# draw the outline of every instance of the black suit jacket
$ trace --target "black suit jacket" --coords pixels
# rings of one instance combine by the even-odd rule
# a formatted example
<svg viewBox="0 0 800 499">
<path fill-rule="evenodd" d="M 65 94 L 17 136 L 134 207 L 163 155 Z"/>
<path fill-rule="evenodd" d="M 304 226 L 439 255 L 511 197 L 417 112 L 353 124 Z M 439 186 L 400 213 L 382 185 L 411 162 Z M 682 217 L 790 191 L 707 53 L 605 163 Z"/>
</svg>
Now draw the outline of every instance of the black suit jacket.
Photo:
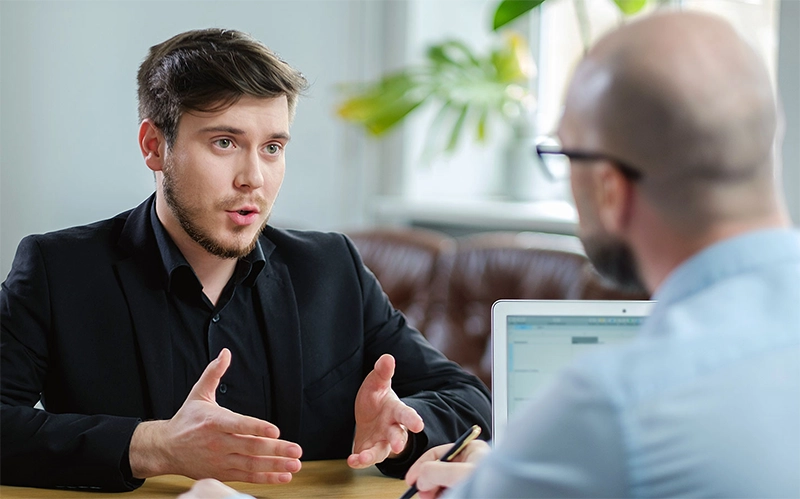
<svg viewBox="0 0 800 499">
<path fill-rule="evenodd" d="M 173 417 L 171 334 L 160 319 L 168 312 L 163 267 L 148 217 L 153 197 L 138 207 L 104 222 L 26 238 L 20 243 L 14 263 L 0 295 L 0 326 L 2 330 L 2 419 L 0 423 L 2 458 L 0 478 L 4 484 L 47 487 L 84 487 L 126 491 L 138 485 L 124 479 L 130 437 L 139 421 Z M 365 268 L 351 242 L 342 234 L 289 231 L 267 227 L 259 239 L 268 262 L 255 285 L 267 327 L 266 338 L 273 388 L 273 419 L 283 438 L 301 444 L 304 460 L 344 458 L 351 452 L 354 423 L 354 399 L 362 381 L 382 353 L 392 353 L 398 363 L 392 386 L 400 398 L 419 412 L 425 423 L 424 433 L 413 438 L 413 453 L 402 462 L 385 462 L 381 466 L 383 473 L 400 476 L 427 447 L 455 440 L 468 426 L 476 423 L 489 430 L 490 396 L 482 383 L 438 352 L 394 310 L 373 275 Z M 32 408 L 41 397 L 46 411 Z"/>
</svg>

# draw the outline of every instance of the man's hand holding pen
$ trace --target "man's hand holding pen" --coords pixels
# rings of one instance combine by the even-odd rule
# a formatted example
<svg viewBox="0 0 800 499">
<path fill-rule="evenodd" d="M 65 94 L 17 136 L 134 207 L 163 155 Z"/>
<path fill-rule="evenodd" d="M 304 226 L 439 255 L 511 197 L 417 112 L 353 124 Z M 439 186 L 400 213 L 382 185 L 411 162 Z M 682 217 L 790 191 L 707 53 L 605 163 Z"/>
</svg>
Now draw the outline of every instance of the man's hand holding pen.
<svg viewBox="0 0 800 499">
<path fill-rule="evenodd" d="M 488 454 L 491 448 L 484 440 L 472 440 L 450 458 L 446 459 L 448 453 L 452 453 L 457 445 L 449 444 L 441 445 L 430 449 L 421 456 L 412 466 L 406 474 L 405 481 L 410 486 L 417 489 L 420 499 L 433 499 L 440 496 L 447 489 L 452 487 L 470 475 L 474 469 L 476 464 Z"/>
</svg>

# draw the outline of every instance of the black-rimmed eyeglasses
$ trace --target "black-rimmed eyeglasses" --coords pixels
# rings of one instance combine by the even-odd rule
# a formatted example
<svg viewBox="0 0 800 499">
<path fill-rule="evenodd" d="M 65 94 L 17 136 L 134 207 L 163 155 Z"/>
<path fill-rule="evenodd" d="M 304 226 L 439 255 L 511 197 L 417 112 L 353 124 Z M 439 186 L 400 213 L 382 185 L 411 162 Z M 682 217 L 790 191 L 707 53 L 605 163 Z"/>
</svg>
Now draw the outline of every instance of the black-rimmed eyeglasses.
<svg viewBox="0 0 800 499">
<path fill-rule="evenodd" d="M 632 166 L 624 161 L 607 154 L 562 149 L 560 145 L 548 143 L 536 144 L 536 152 L 538 157 L 550 172 L 565 171 L 570 160 L 579 161 L 607 161 L 611 163 L 627 178 L 632 181 L 637 181 L 643 177 L 642 171 L 638 168 Z"/>
</svg>

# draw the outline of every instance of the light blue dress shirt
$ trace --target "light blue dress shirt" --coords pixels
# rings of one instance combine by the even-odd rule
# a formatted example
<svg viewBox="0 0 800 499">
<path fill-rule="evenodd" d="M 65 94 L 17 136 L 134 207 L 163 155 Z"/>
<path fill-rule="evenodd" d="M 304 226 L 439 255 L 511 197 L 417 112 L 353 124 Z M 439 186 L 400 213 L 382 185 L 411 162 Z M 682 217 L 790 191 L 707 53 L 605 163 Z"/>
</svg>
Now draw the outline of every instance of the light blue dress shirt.
<svg viewBox="0 0 800 499">
<path fill-rule="evenodd" d="M 637 338 L 626 345 L 582 358 L 559 376 L 510 423 L 505 437 L 468 480 L 447 493 L 446 498 L 545 497 L 800 497 L 800 232 L 774 229 L 752 232 L 712 245 L 685 262 L 668 277 L 653 298 L 658 301 Z"/>
</svg>

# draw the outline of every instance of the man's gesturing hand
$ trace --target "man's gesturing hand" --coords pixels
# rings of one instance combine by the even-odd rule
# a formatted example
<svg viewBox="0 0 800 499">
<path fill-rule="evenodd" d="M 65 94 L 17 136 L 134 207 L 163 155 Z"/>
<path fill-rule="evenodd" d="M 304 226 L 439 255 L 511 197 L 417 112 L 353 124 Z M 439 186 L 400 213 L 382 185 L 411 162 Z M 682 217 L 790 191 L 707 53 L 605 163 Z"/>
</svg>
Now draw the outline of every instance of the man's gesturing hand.
<svg viewBox="0 0 800 499">
<path fill-rule="evenodd" d="M 301 448 L 297 444 L 278 439 L 279 431 L 275 425 L 259 419 L 238 414 L 217 405 L 214 392 L 231 361 L 230 351 L 224 348 L 218 358 L 210 363 L 192 389 L 183 405 L 171 420 L 144 422 L 137 427 L 132 436 L 129 454 L 133 477 L 144 478 L 165 474 L 181 474 L 195 479 L 214 478 L 224 481 L 243 481 L 257 483 L 283 483 L 291 481 L 292 473 L 300 469 Z"/>
<path fill-rule="evenodd" d="M 395 367 L 395 360 L 391 355 L 385 354 L 377 360 L 374 368 L 363 381 L 356 398 L 355 407 L 356 428 L 353 453 L 348 458 L 347 463 L 354 468 L 364 468 L 399 454 L 404 450 L 408 441 L 408 430 L 416 434 L 425 428 L 422 419 L 415 410 L 403 403 L 391 388 L 391 381 Z"/>
</svg>

